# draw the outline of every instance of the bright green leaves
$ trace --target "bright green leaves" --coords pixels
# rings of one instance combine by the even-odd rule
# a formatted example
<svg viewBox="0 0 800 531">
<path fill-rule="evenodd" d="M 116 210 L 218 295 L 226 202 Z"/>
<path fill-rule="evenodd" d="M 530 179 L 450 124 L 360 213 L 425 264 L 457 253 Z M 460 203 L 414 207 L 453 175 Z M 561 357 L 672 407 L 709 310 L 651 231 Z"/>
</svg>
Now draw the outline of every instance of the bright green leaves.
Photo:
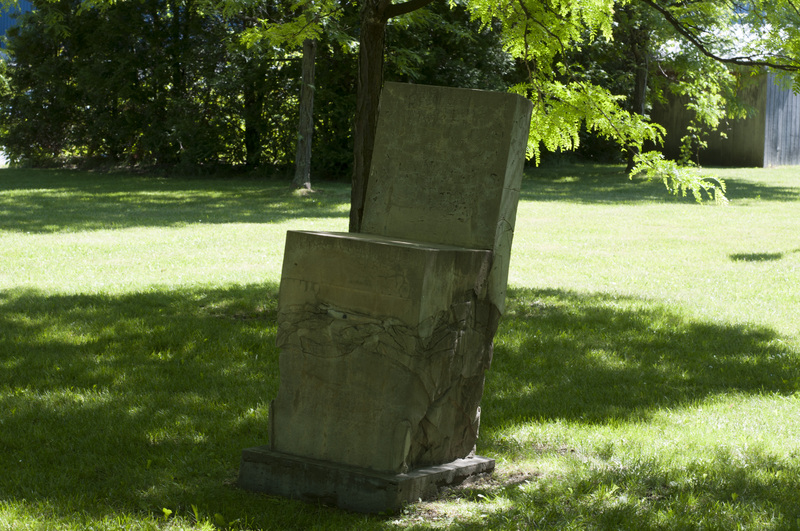
<svg viewBox="0 0 800 531">
<path fill-rule="evenodd" d="M 274 46 L 289 45 L 300 46 L 305 39 L 317 39 L 323 30 L 313 13 L 304 12 L 284 22 L 276 22 L 260 19 L 258 25 L 249 28 L 243 32 L 240 38 L 242 43 L 249 48 L 264 41 Z"/>
<path fill-rule="evenodd" d="M 513 87 L 512 91 L 529 97 L 535 104 L 527 154 L 538 161 L 542 147 L 550 151 L 572 150 L 578 147 L 582 130 L 615 140 L 623 150 L 639 154 L 645 144 L 660 145 L 665 131 L 642 115 L 628 111 L 629 105 L 625 96 L 616 94 L 579 74 L 581 69 L 570 66 L 570 55 L 603 39 L 610 42 L 613 38 L 614 12 L 629 3 L 610 0 L 515 0 L 499 3 L 488 0 L 473 0 L 468 3 L 473 16 L 487 25 L 493 20 L 501 20 L 505 49 L 527 67 L 527 79 Z M 716 128 L 727 113 L 726 105 L 734 79 L 726 68 L 699 54 L 690 54 L 703 66 L 696 75 L 685 76 L 675 87 L 675 91 L 690 98 L 690 109 L 695 111 L 698 131 L 705 127 Z M 695 172 L 667 161 L 657 152 L 639 155 L 635 171 L 663 180 L 667 188 L 675 194 L 684 195 L 690 192 L 698 200 L 707 195 L 724 202 L 724 183 L 702 179 Z M 730 20 L 733 13 L 729 5 L 701 2 L 663 8 L 671 17 L 696 25 L 703 40 L 714 27 L 714 22 Z M 668 28 L 659 35 L 659 42 L 663 43 L 680 36 L 660 19 L 661 28 Z M 645 27 L 655 26 L 649 13 Z M 726 43 L 731 39 L 719 37 L 715 42 Z M 692 50 L 692 46 L 683 44 L 682 51 Z M 645 17 L 641 10 L 627 9 Z"/>
<path fill-rule="evenodd" d="M 468 3 L 473 17 L 487 25 L 494 20 L 501 20 L 503 41 L 508 52 L 527 66 L 527 80 L 512 87 L 512 91 L 530 98 L 535 103 L 528 145 L 528 155 L 538 162 L 542 148 L 552 151 L 573 150 L 578 147 L 582 130 L 615 140 L 623 150 L 638 153 L 633 174 L 642 173 L 649 179 L 661 179 L 669 191 L 678 195 L 691 194 L 699 201 L 708 196 L 720 203 L 724 202 L 724 182 L 703 178 L 694 170 L 666 160 L 659 152 L 641 153 L 643 145 L 660 145 L 665 131 L 659 126 L 652 123 L 645 116 L 627 111 L 627 99 L 579 75 L 579 70 L 569 65 L 569 54 L 591 45 L 599 39 L 611 41 L 615 8 L 622 6 L 611 0 L 517 0 L 499 3 L 487 0 L 473 0 Z M 690 98 L 690 108 L 695 111 L 699 129 L 703 126 L 715 128 L 726 113 L 726 93 L 721 84 L 733 84 L 734 79 L 725 68 L 700 58 L 705 67 L 700 74 L 687 76 L 676 85 L 675 91 Z M 708 29 L 711 21 L 727 17 L 731 11 L 728 6 L 687 4 L 676 9 L 676 17 L 695 21 Z M 711 71 L 717 72 L 716 76 L 702 75 Z"/>
<path fill-rule="evenodd" d="M 286 47 L 300 47 L 305 39 L 318 39 L 329 26 L 334 25 L 341 15 L 341 9 L 338 0 L 294 0 L 269 11 L 266 15 L 255 16 L 239 37 L 242 44 L 249 48 L 257 46 L 263 46 L 279 48 Z M 235 18 L 243 12 L 259 12 L 260 3 L 252 0 L 222 0 L 216 8 L 225 18 Z"/>
<path fill-rule="evenodd" d="M 723 205 L 729 203 L 725 196 L 726 188 L 724 181 L 716 177 L 700 174 L 696 167 L 681 166 L 674 161 L 666 160 L 660 152 L 650 151 L 638 154 L 634 158 L 635 166 L 631 172 L 631 176 L 642 174 L 648 180 L 661 180 L 669 191 L 675 195 L 686 197 L 690 192 L 696 201 L 701 202 L 708 198 L 712 199 L 716 204 Z"/>
<path fill-rule="evenodd" d="M 570 78 L 569 67 L 562 62 L 568 51 L 578 49 L 599 37 L 610 38 L 614 8 L 612 0 L 584 0 L 579 2 L 556 0 L 522 0 L 499 3 L 483 0 L 473 0 L 469 4 L 473 17 L 487 25 L 498 18 L 502 23 L 502 36 L 506 51 L 526 65 L 528 75 L 526 81 L 513 87 L 512 91 L 530 98 L 535 103 L 527 154 L 538 161 L 542 145 L 549 151 L 571 150 L 577 147 L 582 126 L 603 136 L 620 138 L 624 144 L 640 145 L 644 140 L 656 140 L 659 136 L 658 129 L 634 117 L 622 109 L 619 97 L 596 85 Z"/>
<path fill-rule="evenodd" d="M 472 0 L 467 5 L 473 17 L 487 26 L 497 19 L 502 23 L 502 34 L 507 51 L 515 57 L 528 61 L 534 67 L 538 74 L 552 74 L 555 60 L 569 49 L 574 49 L 601 36 L 610 39 L 614 7 L 614 0 L 585 0 L 577 2 L 564 0 L 518 0 L 499 3 L 488 0 Z"/>
<path fill-rule="evenodd" d="M 620 104 L 621 97 L 613 94 L 603 88 L 585 81 L 578 81 L 567 83 L 553 81 L 536 87 L 540 92 L 540 101 L 536 102 L 535 125 L 532 129 L 531 141 L 540 141 L 549 151 L 568 150 L 575 149 L 578 145 L 578 131 L 583 123 L 588 130 L 608 138 L 614 138 L 623 146 L 640 148 L 644 142 L 660 142 L 663 132 L 660 126 L 650 123 L 643 117 L 624 110 Z"/>
</svg>

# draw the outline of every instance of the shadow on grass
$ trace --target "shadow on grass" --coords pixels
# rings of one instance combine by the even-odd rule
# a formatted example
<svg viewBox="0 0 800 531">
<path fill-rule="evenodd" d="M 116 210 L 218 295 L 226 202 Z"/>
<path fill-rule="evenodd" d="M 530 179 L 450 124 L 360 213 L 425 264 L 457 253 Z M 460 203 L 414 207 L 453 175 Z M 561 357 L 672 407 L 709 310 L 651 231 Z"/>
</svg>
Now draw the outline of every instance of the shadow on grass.
<svg viewBox="0 0 800 531">
<path fill-rule="evenodd" d="M 21 232 L 49 232 L 112 229 L 133 227 L 176 226 L 197 223 L 272 223 L 300 217 L 347 217 L 350 197 L 349 185 L 339 183 L 323 183 L 316 193 L 300 196 L 291 191 L 287 182 L 252 178 L 160 178 L 125 175 L 43 170 L 7 170 L 0 170 L 0 230 Z"/>
<path fill-rule="evenodd" d="M 212 290 L 197 289 L 112 296 L 90 295 L 50 295 L 22 290 L 0 292 L 0 475 L 0 492 L 4 501 L 28 509 L 31 515 L 71 520 L 77 529 L 85 518 L 114 519 L 121 514 L 143 514 L 163 518 L 163 507 L 176 516 L 190 517 L 194 507 L 213 522 L 217 512 L 225 522 L 238 521 L 261 528 L 309 528 L 322 518 L 354 525 L 365 517 L 244 492 L 234 487 L 242 448 L 267 443 L 268 403 L 278 391 L 278 353 L 275 345 L 276 285 L 256 285 Z"/>
<path fill-rule="evenodd" d="M 730 260 L 736 262 L 754 262 L 777 261 L 782 259 L 788 255 L 800 253 L 800 249 L 795 249 L 785 253 L 781 252 L 767 253 L 737 253 L 729 255 Z"/>
<path fill-rule="evenodd" d="M 268 404 L 277 392 L 276 285 L 254 285 L 224 288 L 150 292 L 117 296 L 87 295 L 51 295 L 25 290 L 0 291 L 0 467 L 0 488 L 4 501 L 65 519 L 115 518 L 120 514 L 161 516 L 163 507 L 185 517 L 197 507 L 201 515 L 257 529 L 352 528 L 385 528 L 390 522 L 384 517 L 369 517 L 238 490 L 233 487 L 242 448 L 266 443 Z M 632 418 L 644 418 L 657 408 L 672 407 L 715 394 L 734 391 L 790 393 L 797 390 L 800 374 L 796 353 L 781 350 L 772 331 L 692 322 L 648 301 L 554 291 L 513 289 L 497 341 L 493 368 L 489 371 L 483 407 L 485 434 L 480 444 L 491 452 L 493 428 L 540 419 L 599 424 Z M 604 469 L 544 491 L 543 500 L 518 488 L 505 494 L 513 500 L 511 506 L 475 523 L 475 527 L 514 527 L 518 522 L 553 521 L 553 529 L 577 510 L 575 519 L 601 526 L 611 515 L 636 516 L 647 528 L 657 517 L 632 504 L 595 510 L 600 485 L 617 485 L 656 499 L 655 507 L 668 509 L 683 493 L 666 471 L 644 470 L 636 477 L 623 470 Z M 730 489 L 746 489 L 753 502 L 783 504 L 785 499 L 770 493 L 750 471 L 719 461 L 719 474 L 731 474 L 730 487 L 709 487 L 709 503 L 730 498 Z M 787 470 L 786 483 L 797 488 L 800 470 Z"/>
<path fill-rule="evenodd" d="M 732 261 L 757 262 L 768 261 L 776 261 L 782 259 L 785 255 L 782 253 L 736 253 L 729 256 Z"/>
<path fill-rule="evenodd" d="M 790 352 L 774 331 L 764 328 L 693 322 L 656 303 L 634 298 L 619 298 L 604 294 L 581 294 L 559 291 L 511 289 L 509 302 L 496 343 L 493 364 L 487 376 L 487 391 L 482 408 L 485 427 L 497 427 L 521 421 L 561 419 L 583 423 L 604 423 L 609 421 L 646 418 L 656 409 L 682 405 L 713 395 L 732 392 L 752 393 L 769 392 L 788 394 L 800 390 L 800 362 L 797 352 Z"/>
<path fill-rule="evenodd" d="M 483 488 L 469 489 L 456 494 L 486 508 L 475 512 L 483 516 L 460 521 L 459 529 L 571 529 L 679 530 L 707 528 L 712 529 L 797 529 L 800 499 L 800 463 L 757 449 L 747 449 L 742 453 L 719 450 L 713 461 L 703 460 L 690 463 L 683 469 L 667 470 L 653 462 L 641 462 L 623 466 L 594 467 L 589 470 L 579 466 L 575 473 L 552 480 L 529 479 L 530 484 L 514 482 L 502 486 L 492 485 Z M 561 459 L 581 459 L 573 456 Z"/>
<path fill-rule="evenodd" d="M 523 183 L 521 199 L 531 201 L 567 201 L 579 203 L 604 204 L 608 203 L 669 202 L 696 203 L 692 196 L 676 197 L 669 193 L 661 181 L 648 181 L 638 178 L 631 180 L 625 173 L 623 166 L 588 164 L 569 164 L 548 166 L 527 169 Z M 726 178 L 727 196 L 730 201 L 756 199 L 763 201 L 800 201 L 800 188 L 781 187 L 744 179 Z"/>
<path fill-rule="evenodd" d="M 776 333 L 766 328 L 696 322 L 654 302 L 638 299 L 550 290 L 512 289 L 497 341 L 482 405 L 482 452 L 507 451 L 502 428 L 533 422 L 604 427 L 627 421 L 644 421 L 657 411 L 678 408 L 721 394 L 739 395 L 773 393 L 794 399 L 800 387 L 800 353 L 783 343 Z M 688 457 L 688 466 L 671 467 L 668 461 L 619 462 L 612 445 L 603 455 L 580 455 L 561 448 L 541 447 L 541 452 L 568 464 L 544 480 L 533 476 L 528 486 L 516 482 L 465 491 L 457 495 L 487 507 L 474 511 L 482 518 L 463 518 L 460 529 L 562 529 L 566 528 L 633 529 L 757 528 L 794 529 L 800 521 L 800 464 L 796 450 L 778 456 L 755 445 L 741 449 L 718 448 L 716 456 Z"/>
</svg>

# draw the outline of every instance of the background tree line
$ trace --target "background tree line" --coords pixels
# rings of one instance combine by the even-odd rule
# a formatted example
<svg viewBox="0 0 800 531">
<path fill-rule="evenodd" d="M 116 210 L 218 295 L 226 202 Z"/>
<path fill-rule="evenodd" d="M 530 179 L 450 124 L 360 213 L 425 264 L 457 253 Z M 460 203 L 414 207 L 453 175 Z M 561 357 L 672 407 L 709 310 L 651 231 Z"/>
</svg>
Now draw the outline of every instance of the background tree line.
<svg viewBox="0 0 800 531">
<path fill-rule="evenodd" d="M 329 0 L 275 1 L 139 0 L 120 2 L 73 0 L 33 0 L 34 7 L 8 35 L 4 85 L 0 86 L 0 143 L 13 161 L 39 166 L 77 162 L 110 165 L 213 167 L 218 165 L 288 167 L 295 161 L 303 38 L 317 40 L 312 171 L 316 177 L 350 177 L 353 163 L 353 126 L 359 82 L 359 51 L 369 34 L 369 21 L 388 8 L 389 14 L 378 17 L 379 42 L 372 43 L 383 79 L 497 90 L 513 90 L 534 100 L 536 110 L 529 155 L 576 149 L 588 157 L 615 161 L 626 155 L 631 163 L 645 140 L 657 141 L 660 131 L 641 120 L 652 104 L 672 92 L 685 96 L 696 113 L 697 126 L 715 127 L 722 118 L 740 116 L 748 110 L 736 104 L 735 93 L 749 79 L 747 68 L 776 67 L 795 71 L 800 16 L 790 0 L 761 0 L 746 4 L 724 1 L 585 0 L 565 3 L 555 0 L 488 1 L 364 0 L 358 3 Z M 756 37 L 734 49 L 741 36 L 729 31 L 733 24 L 744 28 Z M 377 97 L 374 86 L 363 91 Z"/>
<path fill-rule="evenodd" d="M 1 119 L 0 141 L 10 160 L 33 165 L 80 164 L 203 167 L 228 166 L 284 168 L 292 165 L 297 132 L 301 55 L 297 47 L 272 45 L 264 41 L 247 41 L 247 31 L 260 19 L 280 20 L 293 11 L 288 4 L 266 2 L 227 17 L 194 0 L 141 0 L 115 3 L 103 9 L 88 8 L 79 0 L 34 0 L 34 10 L 24 15 L 8 35 L 7 89 L 0 100 Z M 388 79 L 506 91 L 514 79 L 516 67 L 494 31 L 471 21 L 464 8 L 451 9 L 443 2 L 388 27 L 386 75 Z M 312 173 L 319 177 L 349 177 L 352 164 L 352 127 L 356 95 L 358 8 L 346 4 L 334 27 L 320 34 L 317 42 Z"/>
</svg>

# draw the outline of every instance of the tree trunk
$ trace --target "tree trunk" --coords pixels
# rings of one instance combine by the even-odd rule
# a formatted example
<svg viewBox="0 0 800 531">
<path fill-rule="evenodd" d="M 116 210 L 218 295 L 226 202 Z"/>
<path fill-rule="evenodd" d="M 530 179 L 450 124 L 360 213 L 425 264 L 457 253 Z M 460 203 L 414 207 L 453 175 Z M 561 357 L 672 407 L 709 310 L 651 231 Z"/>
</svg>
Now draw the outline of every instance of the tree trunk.
<svg viewBox="0 0 800 531">
<path fill-rule="evenodd" d="M 361 11 L 359 62 L 357 93 L 357 103 L 354 130 L 354 162 L 351 197 L 350 223 L 349 228 L 350 232 L 360 232 L 361 224 L 373 149 L 380 95 L 382 89 L 385 33 L 386 19 L 381 15 L 380 2 L 367 1 L 362 4 Z"/>
<path fill-rule="evenodd" d="M 360 14 L 359 66 L 357 92 L 357 102 L 354 129 L 354 160 L 349 231 L 360 233 L 373 150 L 378 114 L 378 110 L 383 81 L 384 47 L 385 43 L 385 27 L 390 18 L 411 12 L 424 7 L 435 0 L 408 0 L 393 5 L 392 0 L 362 0 Z"/>
<path fill-rule="evenodd" d="M 633 112 L 637 114 L 644 115 L 646 111 L 646 99 L 649 70 L 649 62 L 645 43 L 640 46 L 637 46 L 634 52 L 636 60 L 635 83 L 635 88 L 632 103 Z"/>
<path fill-rule="evenodd" d="M 261 129 L 260 122 L 262 118 L 263 104 L 264 96 L 257 81 L 253 80 L 246 80 L 243 85 L 243 101 L 244 107 L 243 112 L 245 129 L 244 134 L 244 139 L 246 154 L 246 166 L 250 169 L 254 168 L 260 164 L 261 160 L 262 146 Z"/>
<path fill-rule="evenodd" d="M 314 128 L 313 114 L 314 100 L 314 85 L 316 50 L 316 39 L 305 39 L 303 45 L 302 72 L 302 83 L 300 95 L 300 110 L 297 147 L 295 161 L 295 173 L 292 183 L 293 188 L 311 189 L 310 175 L 312 148 L 312 140 Z"/>
<path fill-rule="evenodd" d="M 635 79 L 634 90 L 632 95 L 631 108 L 632 112 L 643 116 L 646 111 L 647 90 L 649 71 L 649 28 L 636 25 L 631 31 L 631 53 L 633 58 L 635 71 Z M 628 150 L 627 170 L 630 171 L 634 165 L 634 156 L 638 153 L 638 149 L 630 148 Z"/>
</svg>

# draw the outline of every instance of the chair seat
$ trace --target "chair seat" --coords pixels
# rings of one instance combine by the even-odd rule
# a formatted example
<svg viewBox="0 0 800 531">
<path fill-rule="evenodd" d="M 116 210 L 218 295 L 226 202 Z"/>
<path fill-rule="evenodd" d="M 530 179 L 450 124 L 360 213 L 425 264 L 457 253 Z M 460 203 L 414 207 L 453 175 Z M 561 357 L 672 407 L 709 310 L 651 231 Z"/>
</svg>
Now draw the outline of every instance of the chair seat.
<svg viewBox="0 0 800 531">
<path fill-rule="evenodd" d="M 475 437 L 432 437 L 434 433 L 461 425 L 477 431 L 476 409 L 463 406 L 480 400 L 481 385 L 455 385 L 465 379 L 481 380 L 488 363 L 486 352 L 473 344 L 484 335 L 474 329 L 474 302 L 484 295 L 491 259 L 490 251 L 361 234 L 289 231 L 279 298 L 278 343 L 281 349 L 281 386 L 270 410 L 270 423 L 281 427 L 270 434 L 272 450 L 381 471 L 401 471 L 421 464 L 453 459 L 471 451 L 458 445 Z M 477 396 L 464 396 L 465 388 Z"/>
<path fill-rule="evenodd" d="M 473 249 L 359 233 L 289 231 L 287 235 L 279 301 L 280 309 L 308 304 L 316 306 L 325 305 L 342 312 L 366 315 L 377 318 L 391 317 L 408 326 L 417 326 L 449 307 L 455 295 L 472 289 L 480 296 L 484 295 L 486 278 L 491 258 L 491 251 L 483 249 Z"/>
</svg>

